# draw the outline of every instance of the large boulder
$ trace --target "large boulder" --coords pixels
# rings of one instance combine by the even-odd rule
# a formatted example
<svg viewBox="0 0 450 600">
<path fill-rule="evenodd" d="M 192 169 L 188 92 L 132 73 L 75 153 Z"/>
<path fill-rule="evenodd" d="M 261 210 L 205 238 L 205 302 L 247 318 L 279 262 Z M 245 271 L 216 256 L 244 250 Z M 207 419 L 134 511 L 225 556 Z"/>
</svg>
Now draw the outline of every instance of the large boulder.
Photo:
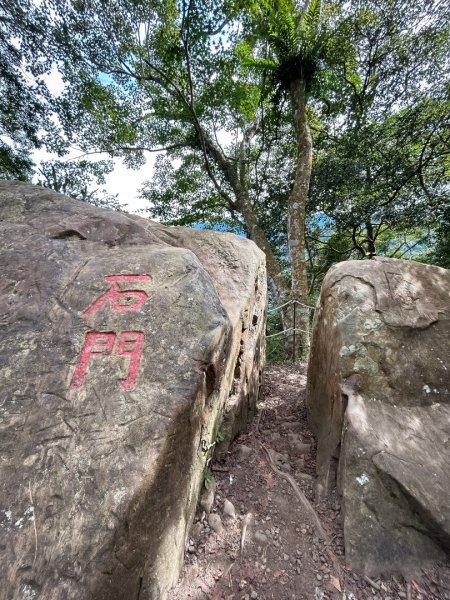
<svg viewBox="0 0 450 600">
<path fill-rule="evenodd" d="M 264 354 L 265 271 L 263 254 L 252 242 L 230 234 L 165 227 L 138 217 L 100 209 L 64 197 L 52 191 L 21 183 L 0 183 L 0 521 L 0 600 L 153 600 L 165 598 L 169 588 L 176 583 L 207 460 L 211 455 L 222 419 L 231 435 L 240 429 L 255 408 Z"/>
<path fill-rule="evenodd" d="M 369 261 L 349 261 L 333 266 L 324 280 L 317 309 L 309 364 L 307 404 L 310 422 L 318 437 L 318 494 L 326 495 L 335 484 L 342 497 L 346 559 L 352 567 L 368 575 L 393 572 L 411 573 L 430 561 L 442 558 L 450 548 L 450 271 L 413 262 L 389 259 L 377 259 Z"/>
</svg>

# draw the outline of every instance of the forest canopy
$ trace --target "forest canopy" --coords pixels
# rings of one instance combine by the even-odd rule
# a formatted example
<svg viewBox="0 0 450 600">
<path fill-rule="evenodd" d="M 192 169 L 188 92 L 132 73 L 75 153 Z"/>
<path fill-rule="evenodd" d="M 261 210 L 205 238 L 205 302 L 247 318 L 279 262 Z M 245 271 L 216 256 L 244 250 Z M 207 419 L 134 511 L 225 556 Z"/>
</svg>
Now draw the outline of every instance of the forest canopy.
<svg viewBox="0 0 450 600">
<path fill-rule="evenodd" d="M 167 223 L 225 228 L 251 237 L 266 254 L 270 288 L 277 305 L 289 299 L 308 305 L 316 295 L 324 272 L 338 260 L 382 255 L 426 261 L 449 267 L 450 117 L 449 40 L 450 4 L 444 0 L 412 4 L 403 0 L 346 0 L 41 0 L 5 0 L 0 9 L 0 177 L 27 180 L 34 176 L 45 185 L 83 200 L 115 205 L 116 199 L 85 184 L 103 183 L 113 158 L 122 158 L 130 168 L 144 168 L 149 154 L 158 153 L 155 165 L 140 193 L 148 200 L 149 216 Z M 48 90 L 46 75 L 57 70 L 65 85 L 56 97 Z M 56 160 L 33 166 L 32 150 L 43 147 L 54 153 Z M 63 158 L 74 144 L 86 155 L 77 165 Z M 109 159 L 89 164 L 86 158 L 97 155 Z M 282 317 L 288 327 L 293 317 L 287 309 Z M 308 344 L 306 332 L 300 342 L 302 351 Z M 303 316 L 302 328 L 307 331 L 307 316 Z"/>
</svg>

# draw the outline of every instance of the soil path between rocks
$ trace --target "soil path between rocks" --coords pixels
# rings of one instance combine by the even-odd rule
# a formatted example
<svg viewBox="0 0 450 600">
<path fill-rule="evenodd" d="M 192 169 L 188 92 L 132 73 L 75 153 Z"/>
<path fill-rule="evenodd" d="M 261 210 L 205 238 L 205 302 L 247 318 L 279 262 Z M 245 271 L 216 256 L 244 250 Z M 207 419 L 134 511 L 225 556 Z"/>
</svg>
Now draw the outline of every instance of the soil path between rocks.
<svg viewBox="0 0 450 600">
<path fill-rule="evenodd" d="M 285 364 L 278 364 L 267 369 L 258 407 L 259 412 L 246 433 L 237 438 L 226 455 L 216 459 L 210 464 L 214 479 L 203 493 L 186 551 L 185 564 L 179 585 L 170 593 L 170 600 L 367 600 L 422 600 L 427 599 L 450 600 L 450 568 L 444 566 L 423 574 L 420 579 L 408 583 L 401 577 L 371 581 L 345 568 L 340 504 L 335 495 L 320 504 L 314 503 L 315 441 L 307 425 L 305 402 L 306 368 Z M 321 539 L 311 511 L 300 501 L 303 494 L 311 503 L 327 538 Z"/>
</svg>

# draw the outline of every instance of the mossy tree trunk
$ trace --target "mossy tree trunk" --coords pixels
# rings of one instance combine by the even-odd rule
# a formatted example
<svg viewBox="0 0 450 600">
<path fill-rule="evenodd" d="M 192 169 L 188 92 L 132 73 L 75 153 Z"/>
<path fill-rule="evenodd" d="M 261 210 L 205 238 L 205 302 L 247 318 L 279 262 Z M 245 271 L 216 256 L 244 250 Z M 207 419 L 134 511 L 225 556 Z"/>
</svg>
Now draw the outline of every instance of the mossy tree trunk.
<svg viewBox="0 0 450 600">
<path fill-rule="evenodd" d="M 293 109 L 297 149 L 297 153 L 294 184 L 288 202 L 288 233 L 292 283 L 291 288 L 291 299 L 296 300 L 304 305 L 308 305 L 309 294 L 307 276 L 305 244 L 306 205 L 310 182 L 312 166 L 312 139 L 306 112 L 306 85 L 304 80 L 296 79 L 291 82 L 290 92 Z M 296 351 L 296 356 L 304 358 L 308 352 L 309 344 L 309 316 L 308 311 L 297 309 L 296 327 L 301 329 L 297 337 L 298 343 Z"/>
</svg>

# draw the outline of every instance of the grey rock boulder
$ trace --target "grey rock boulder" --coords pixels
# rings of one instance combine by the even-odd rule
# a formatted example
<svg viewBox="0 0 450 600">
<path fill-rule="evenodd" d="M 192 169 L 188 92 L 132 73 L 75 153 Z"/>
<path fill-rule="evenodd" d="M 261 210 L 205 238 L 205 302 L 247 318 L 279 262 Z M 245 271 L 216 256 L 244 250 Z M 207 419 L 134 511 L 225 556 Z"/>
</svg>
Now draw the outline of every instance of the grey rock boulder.
<svg viewBox="0 0 450 600">
<path fill-rule="evenodd" d="M 135 216 L 99 209 L 38 187 L 15 182 L 0 182 L 0 557 L 0 600 L 120 600 L 138 597 L 142 600 L 162 600 L 177 580 L 207 461 L 211 455 L 220 424 L 225 418 L 230 436 L 242 429 L 255 408 L 264 356 L 265 271 L 263 254 L 251 242 L 230 234 L 166 227 Z"/>
<path fill-rule="evenodd" d="M 326 495 L 335 485 L 342 496 L 346 558 L 350 566 L 368 575 L 394 572 L 409 573 L 417 571 L 428 562 L 443 558 L 450 548 L 450 272 L 437 267 L 393 259 L 378 259 L 370 261 L 349 261 L 332 267 L 324 281 L 316 314 L 308 374 L 307 402 L 309 419 L 318 439 L 318 491 Z"/>
</svg>

